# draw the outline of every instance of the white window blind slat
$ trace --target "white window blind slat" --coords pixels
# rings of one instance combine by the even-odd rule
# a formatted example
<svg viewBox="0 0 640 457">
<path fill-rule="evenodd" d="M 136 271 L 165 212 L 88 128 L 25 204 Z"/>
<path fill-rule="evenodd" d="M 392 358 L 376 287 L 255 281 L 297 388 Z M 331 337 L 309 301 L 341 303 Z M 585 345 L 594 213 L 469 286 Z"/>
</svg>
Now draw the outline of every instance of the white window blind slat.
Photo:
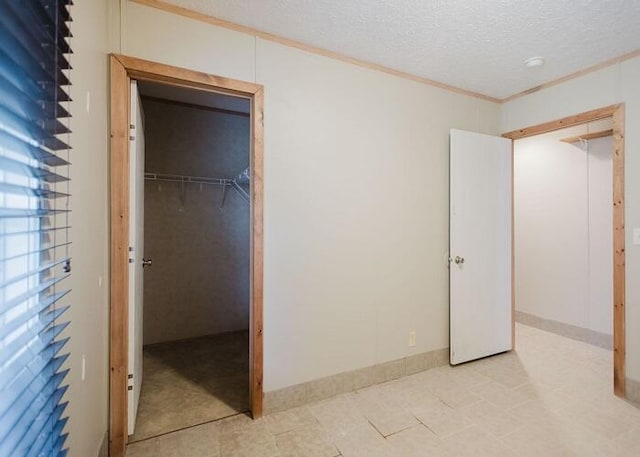
<svg viewBox="0 0 640 457">
<path fill-rule="evenodd" d="M 70 72 L 70 0 L 0 0 L 0 457 L 63 457 L 67 455 L 65 427 L 67 423 L 65 394 L 68 388 L 64 381 L 70 369 L 64 365 L 70 356 L 66 352 L 69 302 L 70 248 L 69 200 Z"/>
<path fill-rule="evenodd" d="M 7 287 L 17 282 L 29 279 L 30 277 L 44 273 L 48 270 L 53 269 L 62 265 L 70 261 L 70 258 L 61 258 L 61 259 L 47 263 L 43 263 L 33 270 L 29 270 L 23 273 L 20 273 L 13 277 L 9 277 L 2 282 L 0 282 L 0 288 Z M 28 253 L 30 254 L 25 254 L 25 257 L 29 256 L 33 253 Z M 19 260 L 18 258 L 13 260 Z M 19 270 L 25 270 L 24 268 Z"/>
</svg>

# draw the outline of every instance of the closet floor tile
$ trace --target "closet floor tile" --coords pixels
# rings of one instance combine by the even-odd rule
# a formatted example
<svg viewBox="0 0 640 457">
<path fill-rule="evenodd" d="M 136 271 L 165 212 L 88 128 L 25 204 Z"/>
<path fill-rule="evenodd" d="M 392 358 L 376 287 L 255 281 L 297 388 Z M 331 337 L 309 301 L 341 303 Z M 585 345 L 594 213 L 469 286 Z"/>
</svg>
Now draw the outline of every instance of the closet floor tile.
<svg viewBox="0 0 640 457">
<path fill-rule="evenodd" d="M 143 381 L 136 424 L 135 433 L 130 438 L 130 442 L 134 442 L 216 420 L 249 410 L 248 387 L 249 356 L 248 343 L 248 331 L 208 336 L 181 341 L 156 344 L 145 347 L 143 355 L 144 365 Z"/>
</svg>

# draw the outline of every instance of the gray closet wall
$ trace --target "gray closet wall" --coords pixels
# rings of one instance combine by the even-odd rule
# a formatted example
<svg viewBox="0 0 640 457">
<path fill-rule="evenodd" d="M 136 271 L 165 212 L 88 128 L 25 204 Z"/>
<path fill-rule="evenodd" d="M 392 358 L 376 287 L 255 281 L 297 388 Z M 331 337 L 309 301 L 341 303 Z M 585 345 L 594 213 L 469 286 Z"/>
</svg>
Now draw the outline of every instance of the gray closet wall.
<svg viewBox="0 0 640 457">
<path fill-rule="evenodd" d="M 228 189 L 224 205 L 221 209 L 223 186 L 186 183 L 183 191 L 181 182 L 147 181 L 145 185 L 145 257 L 153 259 L 153 266 L 145 270 L 144 293 L 144 345 L 246 329 L 249 323 L 250 207 L 234 190 Z M 232 178 L 249 165 L 250 133 L 249 117 L 143 98 L 145 116 L 146 172 L 195 176 Z"/>
</svg>

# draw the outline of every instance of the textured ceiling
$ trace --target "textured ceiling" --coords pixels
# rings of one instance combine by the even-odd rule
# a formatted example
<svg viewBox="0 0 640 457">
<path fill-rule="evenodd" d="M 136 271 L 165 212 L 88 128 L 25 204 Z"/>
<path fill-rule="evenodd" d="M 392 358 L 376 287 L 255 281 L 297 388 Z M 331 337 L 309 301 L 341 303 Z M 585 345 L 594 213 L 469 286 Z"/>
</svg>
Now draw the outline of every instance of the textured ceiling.
<svg viewBox="0 0 640 457">
<path fill-rule="evenodd" d="M 348 0 L 164 0 L 169 3 L 345 55 L 497 98 L 503 98 L 633 51 L 640 49 L 640 0 Z M 542 68 L 526 69 L 523 64 L 524 59 L 538 55 L 546 57 L 546 64 Z"/>
</svg>

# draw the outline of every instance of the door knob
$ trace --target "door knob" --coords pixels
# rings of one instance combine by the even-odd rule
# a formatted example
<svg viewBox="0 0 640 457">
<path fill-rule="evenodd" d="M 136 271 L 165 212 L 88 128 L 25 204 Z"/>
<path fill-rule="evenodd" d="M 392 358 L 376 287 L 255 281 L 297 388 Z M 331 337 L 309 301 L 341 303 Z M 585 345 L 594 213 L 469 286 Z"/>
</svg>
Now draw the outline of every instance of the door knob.
<svg viewBox="0 0 640 457">
<path fill-rule="evenodd" d="M 463 257 L 457 256 L 456 256 L 454 260 L 455 263 L 458 264 L 463 264 L 464 262 L 465 261 Z"/>
<path fill-rule="evenodd" d="M 142 263 L 143 268 L 146 267 L 151 267 L 152 265 L 152 259 L 144 259 L 143 258 Z"/>
</svg>

